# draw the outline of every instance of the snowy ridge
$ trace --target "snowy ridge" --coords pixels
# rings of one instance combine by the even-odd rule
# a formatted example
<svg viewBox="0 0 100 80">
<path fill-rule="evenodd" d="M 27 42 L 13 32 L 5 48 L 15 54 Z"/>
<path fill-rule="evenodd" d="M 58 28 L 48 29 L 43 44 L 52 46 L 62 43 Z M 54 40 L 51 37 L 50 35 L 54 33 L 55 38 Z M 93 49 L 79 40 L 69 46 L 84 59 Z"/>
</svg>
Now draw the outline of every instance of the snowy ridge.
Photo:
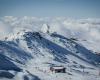
<svg viewBox="0 0 100 80">
<path fill-rule="evenodd" d="M 45 31 L 45 30 L 47 27 L 48 24 L 49 26 L 49 32 L 51 33 L 55 32 L 59 33 L 59 34 L 69 38 L 77 38 L 79 39 L 81 44 L 82 44 L 88 49 L 93 51 L 97 53 L 100 53 L 100 48 L 99 50 L 100 44 L 99 45 L 100 41 L 100 36 L 99 38 L 100 32 L 100 20 L 99 18 L 95 18 L 81 19 L 74 19 L 63 17 L 56 17 L 52 18 L 48 17 L 41 18 L 43 17 L 27 17 L 29 16 L 19 17 L 10 16 L 7 16 L 0 18 L 0 39 L 3 39 L 3 41 L 6 35 L 7 37 L 9 33 L 10 35 L 14 34 L 23 30 L 32 31 L 37 31 L 37 32 L 41 30 L 41 29 Z"/>
<path fill-rule="evenodd" d="M 14 68 L 12 68 L 14 72 L 13 72 L 13 77 L 10 78 L 13 80 L 28 80 L 26 79 L 33 80 L 72 80 L 89 80 L 93 79 L 95 80 L 100 79 L 99 74 L 98 76 L 99 70 L 98 72 L 99 66 L 98 68 L 100 61 L 100 56 L 97 55 L 92 52 L 82 45 L 78 40 L 70 38 L 67 38 L 59 34 L 55 33 L 51 33 L 45 32 L 47 33 L 32 31 L 21 31 L 17 33 L 16 33 L 10 37 L 9 37 L 4 41 L 1 40 L 0 43 L 0 55 L 7 57 L 7 60 L 5 59 L 7 61 L 11 61 L 12 63 L 9 62 L 8 62 L 9 64 L 4 64 L 5 66 L 8 65 L 9 65 L 10 68 L 8 70 L 10 71 L 12 66 L 11 66 L 12 64 L 15 65 Z M 50 66 L 57 66 L 64 65 L 62 66 L 66 67 L 66 72 L 65 74 L 61 73 L 53 73 L 49 70 Z M 7 69 L 3 68 L 2 68 L 3 66 L 0 66 L 1 73 L 5 72 L 4 71 L 9 74 L 12 74 L 12 73 L 5 70 Z M 1 77 L 1 80 L 6 79 L 8 78 L 4 76 L 3 78 Z M 0 64 L 3 64 L 2 62 L 1 61 L 3 61 L 1 56 L 0 61 Z M 17 71 L 16 72 L 15 68 L 22 69 Z M 84 72 L 83 70 L 84 68 Z"/>
</svg>

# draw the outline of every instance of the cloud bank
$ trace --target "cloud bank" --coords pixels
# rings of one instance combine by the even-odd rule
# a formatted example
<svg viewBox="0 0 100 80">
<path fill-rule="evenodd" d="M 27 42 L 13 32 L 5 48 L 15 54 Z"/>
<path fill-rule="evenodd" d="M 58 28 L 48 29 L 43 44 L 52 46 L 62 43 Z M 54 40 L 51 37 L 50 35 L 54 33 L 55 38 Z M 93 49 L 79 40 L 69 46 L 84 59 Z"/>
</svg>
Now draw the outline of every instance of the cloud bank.
<svg viewBox="0 0 100 80">
<path fill-rule="evenodd" d="M 12 28 L 5 24 L 4 22 L 0 21 L 0 39 L 4 39 L 6 36 L 12 32 Z"/>
<path fill-rule="evenodd" d="M 53 33 L 51 32 L 56 32 L 60 34 L 65 36 L 66 37 L 70 37 L 68 38 L 74 37 L 79 39 L 80 40 L 87 40 L 87 42 L 83 42 L 81 41 L 82 44 L 90 49 L 100 52 L 100 48 L 99 50 L 100 44 L 100 19 L 91 19 L 93 18 L 85 19 L 73 19 L 62 17 L 57 17 L 53 18 L 47 17 L 43 18 L 39 17 L 41 18 L 37 17 L 26 17 L 28 16 L 22 17 L 17 17 L 9 16 L 5 16 L 5 18 L 4 16 L 0 22 L 0 38 L 5 38 L 3 37 L 9 34 L 7 33 L 15 33 L 20 31 L 24 29 L 24 30 L 35 31 L 40 31 L 41 27 L 42 29 L 43 24 L 48 24 L 50 27 L 50 32 Z"/>
</svg>

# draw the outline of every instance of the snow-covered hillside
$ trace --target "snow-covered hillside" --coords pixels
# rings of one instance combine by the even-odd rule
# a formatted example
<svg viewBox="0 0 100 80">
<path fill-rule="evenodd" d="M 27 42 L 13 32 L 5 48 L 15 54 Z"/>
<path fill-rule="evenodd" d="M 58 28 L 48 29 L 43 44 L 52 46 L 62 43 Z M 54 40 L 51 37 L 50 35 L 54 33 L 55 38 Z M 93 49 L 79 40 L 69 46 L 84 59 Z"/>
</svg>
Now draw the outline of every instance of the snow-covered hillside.
<svg viewBox="0 0 100 80">
<path fill-rule="evenodd" d="M 71 34 L 67 35 L 68 31 L 63 30 L 58 27 L 62 26 L 62 23 L 61 23 L 59 18 L 51 21 L 48 18 L 42 19 L 39 20 L 33 17 L 31 18 L 27 17 L 21 18 L 14 18 L 12 17 L 8 18 L 7 16 L 6 20 L 4 17 L 2 20 L 2 24 L 5 24 L 7 26 L 5 28 L 8 26 L 11 27 L 12 31 L 11 29 L 9 33 L 9 35 L 5 34 L 7 33 L 5 32 L 4 36 L 5 35 L 0 41 L 0 80 L 99 80 L 100 78 L 100 55 L 94 53 L 95 49 L 93 51 L 92 48 L 87 48 L 89 43 L 88 41 L 89 38 L 84 39 L 77 35 L 74 36 Z M 66 73 L 53 73 L 50 71 L 50 67 L 53 66 L 64 66 L 66 69 Z M 59 24 L 54 30 L 53 28 L 55 27 L 51 27 L 54 21 L 58 22 L 56 23 L 57 25 L 59 21 L 60 26 Z M 61 29 L 61 34 L 59 30 L 56 29 L 60 29 Z M 87 21 L 88 24 L 91 22 Z M 4 28 L 3 32 L 6 31 Z M 81 26 L 83 24 L 82 22 Z M 75 32 L 75 30 L 72 31 Z M 91 45 L 90 43 L 89 47 Z M 64 20 L 66 19 L 61 19 Z M 85 23 L 86 19 L 84 22 Z M 98 40 L 100 39 L 95 39 Z M 94 46 L 94 41 L 93 44 Z"/>
</svg>

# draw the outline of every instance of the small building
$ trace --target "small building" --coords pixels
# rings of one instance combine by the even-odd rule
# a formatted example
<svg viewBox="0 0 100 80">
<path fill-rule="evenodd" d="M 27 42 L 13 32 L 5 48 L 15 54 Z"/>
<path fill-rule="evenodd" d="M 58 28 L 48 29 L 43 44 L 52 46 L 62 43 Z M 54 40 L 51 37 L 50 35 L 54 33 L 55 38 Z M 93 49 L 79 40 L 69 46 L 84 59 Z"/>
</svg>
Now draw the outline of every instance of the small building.
<svg viewBox="0 0 100 80">
<path fill-rule="evenodd" d="M 50 71 L 57 73 L 65 73 L 66 72 L 66 68 L 62 66 L 52 66 L 51 68 L 50 66 Z"/>
</svg>

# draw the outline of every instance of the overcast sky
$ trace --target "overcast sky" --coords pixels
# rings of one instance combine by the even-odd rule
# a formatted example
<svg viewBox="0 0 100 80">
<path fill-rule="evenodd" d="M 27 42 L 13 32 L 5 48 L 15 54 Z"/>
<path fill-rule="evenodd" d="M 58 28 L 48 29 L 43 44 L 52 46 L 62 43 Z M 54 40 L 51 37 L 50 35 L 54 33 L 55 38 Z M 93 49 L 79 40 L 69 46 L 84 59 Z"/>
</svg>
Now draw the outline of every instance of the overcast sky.
<svg viewBox="0 0 100 80">
<path fill-rule="evenodd" d="M 100 0 L 0 0 L 0 17 L 5 16 L 29 16 L 44 17 L 54 17 L 61 16 L 75 18 L 100 18 Z"/>
</svg>

